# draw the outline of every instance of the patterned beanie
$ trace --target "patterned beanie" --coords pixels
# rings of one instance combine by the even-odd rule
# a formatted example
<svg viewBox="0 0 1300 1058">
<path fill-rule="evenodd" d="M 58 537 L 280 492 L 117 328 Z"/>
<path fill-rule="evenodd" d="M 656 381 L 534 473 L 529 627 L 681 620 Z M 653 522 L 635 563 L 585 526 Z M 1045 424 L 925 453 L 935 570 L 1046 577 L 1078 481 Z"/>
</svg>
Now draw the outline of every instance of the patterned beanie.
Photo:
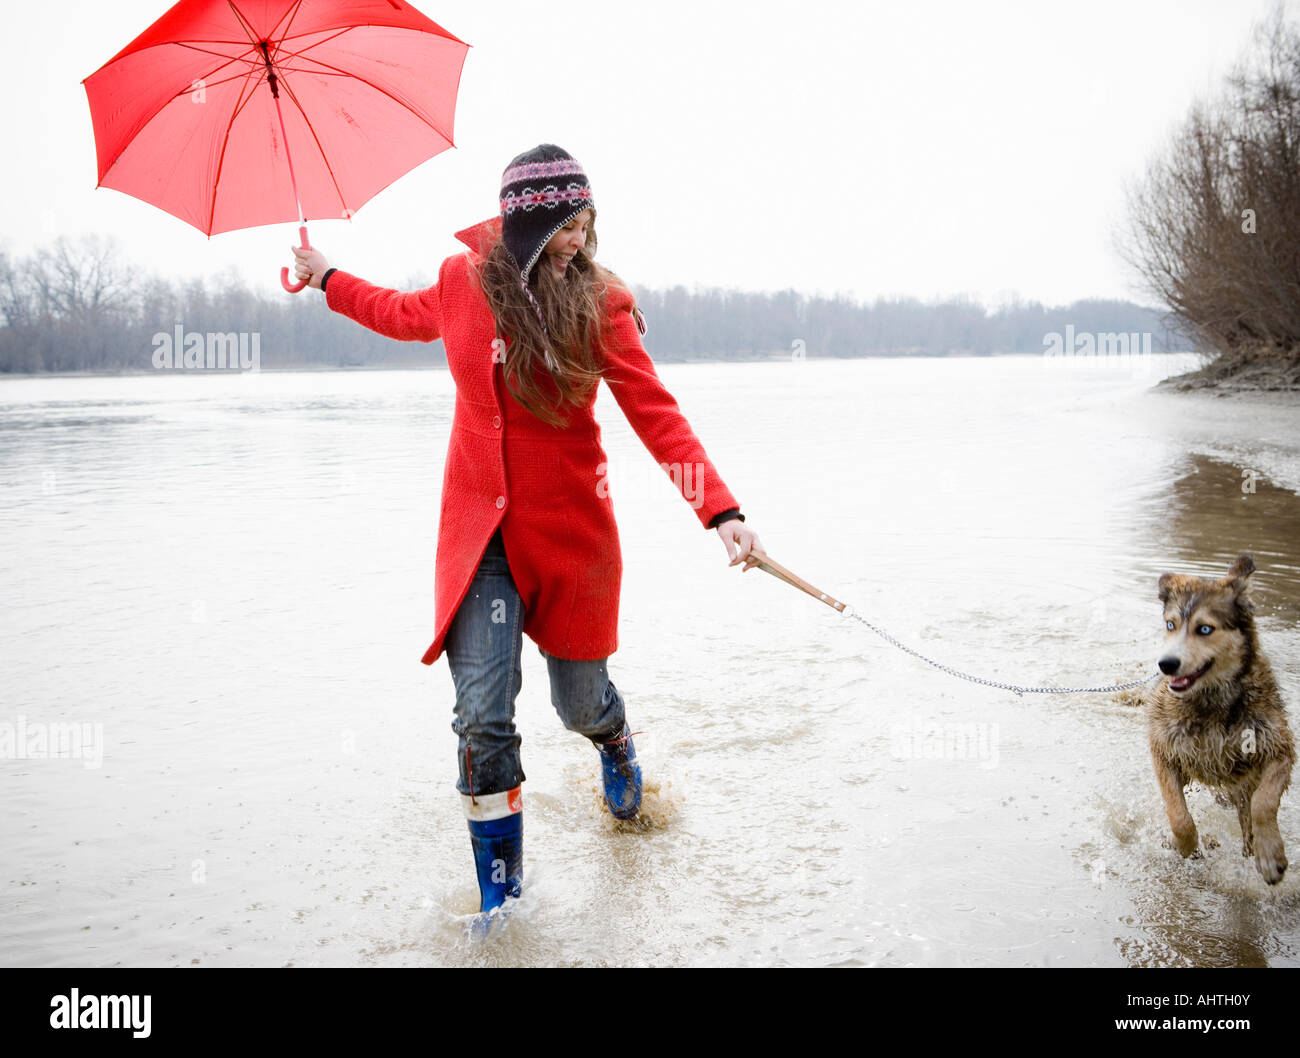
<svg viewBox="0 0 1300 1058">
<path fill-rule="evenodd" d="M 589 182 L 580 164 L 565 150 L 553 144 L 542 144 L 513 158 L 503 174 L 500 198 L 503 241 L 520 269 L 521 285 L 541 317 L 540 308 L 527 285 L 527 279 L 551 238 L 582 211 L 594 207 Z"/>
</svg>

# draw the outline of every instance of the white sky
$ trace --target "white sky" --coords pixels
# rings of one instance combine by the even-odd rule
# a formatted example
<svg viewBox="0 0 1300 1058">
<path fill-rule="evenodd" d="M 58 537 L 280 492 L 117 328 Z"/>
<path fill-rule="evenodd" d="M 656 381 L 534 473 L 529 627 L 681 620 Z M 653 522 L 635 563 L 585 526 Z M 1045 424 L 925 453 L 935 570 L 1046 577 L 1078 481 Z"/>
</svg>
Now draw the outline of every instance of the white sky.
<svg viewBox="0 0 1300 1058">
<path fill-rule="evenodd" d="M 560 143 L 585 165 L 599 212 L 600 258 L 630 281 L 658 288 L 675 284 L 929 298 L 966 294 L 993 305 L 1012 294 L 1059 304 L 1083 297 L 1141 297 L 1115 252 L 1111 235 L 1122 215 L 1124 188 L 1197 97 L 1213 92 L 1273 0 L 1097 0 L 1088 4 L 994 0 L 770 3 L 416 0 L 423 13 L 470 44 L 457 111 L 456 147 L 417 168 L 359 210 L 354 220 L 316 222 L 311 239 L 336 264 L 380 284 L 402 286 L 460 249 L 451 233 L 496 212 L 500 173 L 512 156 L 543 141 Z M 109 189 L 97 189 L 92 125 L 81 81 L 167 9 L 161 0 L 73 0 L 20 6 L 7 0 L 7 58 L 0 70 L 9 147 L 0 182 L 4 219 L 0 239 L 11 254 L 23 255 L 57 237 L 91 231 L 118 236 L 132 262 L 172 277 L 211 277 L 230 266 L 267 293 L 276 292 L 296 223 L 207 237 L 155 208 Z"/>
</svg>

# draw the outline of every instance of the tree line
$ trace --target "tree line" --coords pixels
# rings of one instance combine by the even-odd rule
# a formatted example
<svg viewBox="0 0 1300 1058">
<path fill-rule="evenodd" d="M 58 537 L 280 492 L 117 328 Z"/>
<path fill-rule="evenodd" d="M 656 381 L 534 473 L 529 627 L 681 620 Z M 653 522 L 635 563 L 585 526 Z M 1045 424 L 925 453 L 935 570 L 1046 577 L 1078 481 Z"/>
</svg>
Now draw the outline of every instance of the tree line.
<svg viewBox="0 0 1300 1058">
<path fill-rule="evenodd" d="M 62 238 L 21 260 L 0 251 L 0 373 L 150 371 L 160 344 L 177 345 L 171 335 L 257 336 L 261 368 L 328 367 L 446 366 L 441 343 L 400 343 L 381 337 L 330 311 L 318 292 L 295 297 L 254 293 L 231 273 L 212 281 L 169 282 L 126 265 L 116 242 L 91 235 L 78 241 Z M 867 304 L 843 297 L 808 296 L 792 291 L 752 293 L 718 289 L 689 290 L 681 286 L 663 290 L 635 289 L 648 324 L 645 346 L 656 360 L 739 359 L 797 355 L 817 357 L 989 355 L 999 353 L 1044 353 L 1049 334 L 1067 331 L 1148 335 L 1151 352 L 1186 347 L 1163 325 L 1160 313 L 1125 301 L 1090 300 L 1050 309 L 1036 302 L 1015 302 L 992 311 L 961 297 L 927 304 L 915 299 L 880 299 Z M 406 289 L 417 289 L 429 281 L 413 278 Z"/>
<path fill-rule="evenodd" d="M 19 261 L 0 251 L 0 372 L 114 372 L 152 369 L 160 343 L 176 333 L 207 335 L 258 335 L 262 368 L 322 366 L 388 366 L 445 363 L 440 347 L 394 342 L 362 328 L 330 311 L 318 292 L 268 298 L 252 291 L 232 273 L 206 280 L 166 281 L 127 265 L 115 240 L 89 236 L 76 241 L 63 237 Z"/>
</svg>

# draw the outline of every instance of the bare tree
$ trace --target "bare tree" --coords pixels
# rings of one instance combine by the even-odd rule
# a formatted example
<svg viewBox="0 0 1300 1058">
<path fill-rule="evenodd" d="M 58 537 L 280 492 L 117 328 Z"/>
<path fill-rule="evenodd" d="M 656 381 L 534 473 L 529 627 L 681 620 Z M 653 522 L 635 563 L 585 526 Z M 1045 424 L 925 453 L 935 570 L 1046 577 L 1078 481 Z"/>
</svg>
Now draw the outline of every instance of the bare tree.
<svg viewBox="0 0 1300 1058">
<path fill-rule="evenodd" d="M 23 280 L 23 271 L 12 262 L 7 251 L 0 250 L 0 314 L 6 327 L 25 327 L 32 322 L 32 306 L 30 292 Z"/>
<path fill-rule="evenodd" d="M 132 269 L 122 262 L 117 241 L 89 234 L 74 244 L 62 236 L 57 239 L 52 249 L 42 249 L 36 254 L 33 280 L 37 283 L 41 302 L 57 315 L 72 319 L 123 311 L 129 307 L 136 278 Z"/>
<path fill-rule="evenodd" d="M 1287 22 L 1281 5 L 1256 29 L 1252 47 L 1229 76 L 1219 98 L 1194 105 L 1167 149 L 1150 162 L 1144 176 L 1128 190 L 1128 215 L 1119 250 L 1151 291 L 1167 306 L 1192 338 L 1218 357 L 1219 374 L 1228 374 L 1260 358 L 1292 367 L 1300 366 L 1300 28 Z"/>
</svg>

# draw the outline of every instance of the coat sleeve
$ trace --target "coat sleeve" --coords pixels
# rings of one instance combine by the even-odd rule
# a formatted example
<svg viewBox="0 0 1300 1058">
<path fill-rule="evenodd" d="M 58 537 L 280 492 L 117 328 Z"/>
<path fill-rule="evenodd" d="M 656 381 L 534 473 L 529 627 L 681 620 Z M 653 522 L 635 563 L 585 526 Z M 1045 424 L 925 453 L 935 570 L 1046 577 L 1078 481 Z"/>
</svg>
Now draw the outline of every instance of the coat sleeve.
<svg viewBox="0 0 1300 1058">
<path fill-rule="evenodd" d="M 438 284 L 423 290 L 407 293 L 372 285 L 356 276 L 341 270 L 333 270 L 326 285 L 326 301 L 329 308 L 384 336 L 398 340 L 430 342 L 440 337 L 442 330 L 441 305 Z"/>
<path fill-rule="evenodd" d="M 714 516 L 740 505 L 721 478 L 670 392 L 664 387 L 643 344 L 632 314 L 633 298 L 624 288 L 612 286 L 607 297 L 607 309 L 602 341 L 604 379 L 634 431 L 683 496 L 706 529 Z"/>
</svg>

